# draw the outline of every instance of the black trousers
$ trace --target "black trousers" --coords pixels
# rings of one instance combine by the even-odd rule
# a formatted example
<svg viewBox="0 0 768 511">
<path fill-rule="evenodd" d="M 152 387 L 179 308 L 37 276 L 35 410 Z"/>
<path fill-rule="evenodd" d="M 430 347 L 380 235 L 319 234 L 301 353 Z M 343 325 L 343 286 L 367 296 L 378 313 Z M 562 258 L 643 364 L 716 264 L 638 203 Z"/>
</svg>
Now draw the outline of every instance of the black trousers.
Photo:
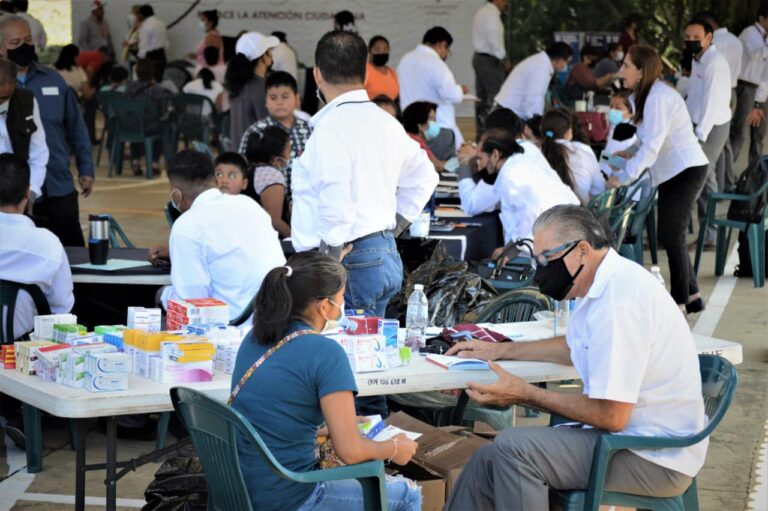
<svg viewBox="0 0 768 511">
<path fill-rule="evenodd" d="M 165 50 L 161 48 L 156 50 L 148 51 L 146 54 L 146 59 L 154 63 L 158 63 L 158 64 L 164 73 L 167 62 Z"/>
<path fill-rule="evenodd" d="M 671 293 L 676 303 L 684 305 L 688 303 L 689 296 L 699 292 L 697 281 L 690 259 L 686 239 L 687 229 L 697 197 L 707 177 L 709 165 L 702 165 L 688 168 L 671 179 L 658 185 L 658 237 L 667 253 L 669 262 Z"/>
<path fill-rule="evenodd" d="M 502 62 L 497 58 L 491 55 L 486 54 L 474 53 L 472 61 L 474 71 L 475 71 L 477 95 L 480 101 L 475 105 L 477 138 L 484 132 L 485 126 L 485 121 L 492 107 L 495 97 L 499 91 L 505 80 L 506 74 Z"/>
<path fill-rule="evenodd" d="M 39 202 L 35 203 L 34 212 L 38 226 L 47 228 L 56 235 L 64 246 L 77 246 L 81 247 L 85 245 L 79 218 L 78 191 L 59 197 L 46 197 Z"/>
</svg>

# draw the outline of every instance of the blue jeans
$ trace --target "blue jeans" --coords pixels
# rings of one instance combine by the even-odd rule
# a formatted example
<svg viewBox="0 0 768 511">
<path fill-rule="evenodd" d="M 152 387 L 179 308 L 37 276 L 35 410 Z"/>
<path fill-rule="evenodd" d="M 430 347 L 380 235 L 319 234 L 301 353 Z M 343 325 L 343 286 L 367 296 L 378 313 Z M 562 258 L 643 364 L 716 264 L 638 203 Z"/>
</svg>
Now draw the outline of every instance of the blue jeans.
<svg viewBox="0 0 768 511">
<path fill-rule="evenodd" d="M 367 315 L 384 317 L 388 303 L 402 288 L 403 268 L 393 235 L 389 231 L 361 241 L 353 242 L 353 250 L 346 256 L 342 262 L 347 271 L 347 287 L 345 293 L 345 308 L 350 309 L 364 309 Z"/>
<path fill-rule="evenodd" d="M 388 303 L 402 289 L 403 268 L 393 235 L 388 231 L 361 241 L 353 242 L 353 250 L 341 261 L 347 271 L 347 285 L 345 293 L 345 309 L 363 309 L 367 316 L 384 317 Z M 358 415 L 380 415 L 387 418 L 388 414 L 386 396 L 368 396 L 355 398 L 356 408 Z"/>
<path fill-rule="evenodd" d="M 352 479 L 319 483 L 310 496 L 297 511 L 354 511 L 363 509 L 363 497 L 362 488 L 357 480 Z M 388 478 L 386 484 L 388 511 L 420 511 L 422 503 L 421 489 L 413 482 L 400 478 Z"/>
</svg>

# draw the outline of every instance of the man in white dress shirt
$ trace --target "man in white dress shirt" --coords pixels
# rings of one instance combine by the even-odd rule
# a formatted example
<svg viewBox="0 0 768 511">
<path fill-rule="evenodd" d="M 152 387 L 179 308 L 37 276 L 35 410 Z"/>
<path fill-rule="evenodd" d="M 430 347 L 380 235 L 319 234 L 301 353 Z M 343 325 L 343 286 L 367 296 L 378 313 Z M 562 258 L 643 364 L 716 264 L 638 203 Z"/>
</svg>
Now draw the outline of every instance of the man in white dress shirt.
<svg viewBox="0 0 768 511">
<path fill-rule="evenodd" d="M 229 305 L 230 319 L 236 318 L 247 308 L 257 293 L 266 274 L 272 269 L 286 263 L 280 243 L 269 216 L 257 203 L 247 196 L 224 194 L 217 189 L 212 161 L 208 155 L 192 150 L 184 150 L 170 160 L 167 173 L 171 189 L 170 196 L 173 207 L 184 213 L 174 222 L 170 235 L 169 250 L 166 255 L 171 258 L 171 285 L 163 290 L 161 300 L 165 308 L 169 299 L 216 298 Z M 159 255 L 154 251 L 150 257 Z"/>
<path fill-rule="evenodd" d="M 475 105 L 477 137 L 481 135 L 485 128 L 485 120 L 493 104 L 493 100 L 505 79 L 507 59 L 505 45 L 504 28 L 501 18 L 501 13 L 507 9 L 508 0 L 488 0 L 486 4 L 477 11 L 473 20 L 472 31 L 473 46 L 475 51 L 472 62 L 475 75 L 476 93 L 479 100 Z"/>
<path fill-rule="evenodd" d="M 48 161 L 49 153 L 38 104 L 32 93 L 25 89 L 17 87 L 16 75 L 17 71 L 16 65 L 8 60 L 0 58 L 0 153 L 14 153 L 26 160 L 30 168 L 30 190 L 31 198 L 28 205 L 28 212 L 32 213 L 34 200 L 42 195 L 42 188 L 46 175 L 46 166 Z"/>
<path fill-rule="evenodd" d="M 457 84 L 453 74 L 445 62 L 449 55 L 453 39 L 450 33 L 442 27 L 433 27 L 426 32 L 420 45 L 403 57 L 398 65 L 397 72 L 400 88 L 400 105 L 402 110 L 417 101 L 425 101 L 437 104 L 436 121 L 440 126 L 454 131 L 458 148 L 463 141 L 463 137 L 456 123 L 455 110 L 454 105 L 460 103 L 469 89 L 464 85 Z"/>
<path fill-rule="evenodd" d="M 574 50 L 564 42 L 556 42 L 546 50 L 532 55 L 518 63 L 506 79 L 495 99 L 496 104 L 508 108 L 525 120 L 537 115 L 543 115 L 545 103 L 545 97 L 554 73 L 564 70 L 572 56 Z"/>
<path fill-rule="evenodd" d="M 463 470 L 445 509 L 449 511 L 473 509 L 549 510 L 549 489 L 587 489 L 596 444 L 603 434 L 662 437 L 682 437 L 698 433 L 707 425 L 695 344 L 687 322 L 666 290 L 641 266 L 621 256 L 610 247 L 610 238 L 589 210 L 578 206 L 555 206 L 539 216 L 533 228 L 536 269 L 535 280 L 543 292 L 558 300 L 580 298 L 568 324 L 566 335 L 540 341 L 516 343 L 489 343 L 478 341 L 457 343 L 447 354 L 490 360 L 542 361 L 574 366 L 584 384 L 583 395 L 565 394 L 539 388 L 489 362 L 500 380 L 491 384 L 469 384 L 468 395 L 479 403 L 506 406 L 517 403 L 535 406 L 574 421 L 570 427 L 530 427 L 505 429 L 492 443 L 480 448 Z M 705 462 L 708 438 L 687 448 L 618 451 L 609 462 L 604 490 L 640 495 L 664 497 L 682 495 Z"/>
<path fill-rule="evenodd" d="M 693 19 L 701 19 L 709 23 L 714 30 L 713 43 L 720 53 L 724 55 L 730 67 L 731 85 L 731 93 L 730 106 L 732 117 L 735 112 L 737 102 L 736 89 L 742 66 L 743 48 L 741 41 L 725 27 L 720 26 L 714 14 L 708 11 L 701 11 Z M 724 179 L 718 182 L 719 189 L 722 191 L 731 189 L 735 186 L 736 178 L 733 171 L 733 156 L 729 137 L 717 162 L 716 171 L 717 179 Z"/>
<path fill-rule="evenodd" d="M 711 193 L 722 191 L 723 177 L 716 174 L 717 162 L 729 137 L 731 113 L 730 107 L 731 87 L 730 67 L 725 57 L 712 42 L 714 31 L 707 21 L 696 19 L 687 24 L 684 34 L 686 49 L 693 57 L 686 101 L 686 105 L 694 125 L 694 131 L 709 161 L 708 176 L 698 200 L 698 209 L 700 221 L 705 219 L 708 198 Z M 714 248 L 716 231 L 713 226 L 707 233 L 705 241 Z"/>
<path fill-rule="evenodd" d="M 750 165 L 759 159 L 763 153 L 763 142 L 766 132 L 766 99 L 768 99 L 768 2 L 763 2 L 758 9 L 756 17 L 757 21 L 743 30 L 739 37 L 743 47 L 742 67 L 736 91 L 737 97 L 736 109 L 732 119 L 731 126 L 730 140 L 734 166 L 737 161 L 745 141 L 744 130 L 749 126 L 749 161 Z"/>
<path fill-rule="evenodd" d="M 402 263 L 396 248 L 395 236 L 420 215 L 437 185 L 438 176 L 426 154 L 393 117 L 369 100 L 364 84 L 368 51 L 365 41 L 356 33 L 337 30 L 324 35 L 316 46 L 314 75 L 321 97 L 327 103 L 311 120 L 313 131 L 302 154 L 292 168 L 293 207 L 291 221 L 293 245 L 298 252 L 315 249 L 341 260 L 347 270 L 346 309 L 364 309 L 368 315 L 383 316 L 390 299 L 400 291 L 403 277 Z M 358 412 L 386 413 L 386 401 L 379 396 L 368 409 L 358 406 Z"/>
<path fill-rule="evenodd" d="M 151 5 L 145 4 L 140 7 L 138 17 L 140 24 L 138 32 L 138 57 L 141 59 L 147 59 L 153 62 L 158 62 L 164 71 L 167 60 L 166 53 L 170 45 L 166 24 L 157 18 Z"/>
<path fill-rule="evenodd" d="M 39 286 L 46 298 L 52 313 L 56 314 L 69 312 L 74 304 L 73 283 L 67 256 L 59 239 L 47 229 L 37 228 L 31 219 L 23 214 L 30 199 L 30 169 L 26 162 L 14 154 L 5 153 L 0 156 L 0 279 L 25 284 L 33 284 Z M 37 313 L 32 298 L 23 290 L 18 297 L 14 317 L 14 332 L 8 332 L 15 339 L 31 331 L 34 326 L 33 318 Z"/>
</svg>

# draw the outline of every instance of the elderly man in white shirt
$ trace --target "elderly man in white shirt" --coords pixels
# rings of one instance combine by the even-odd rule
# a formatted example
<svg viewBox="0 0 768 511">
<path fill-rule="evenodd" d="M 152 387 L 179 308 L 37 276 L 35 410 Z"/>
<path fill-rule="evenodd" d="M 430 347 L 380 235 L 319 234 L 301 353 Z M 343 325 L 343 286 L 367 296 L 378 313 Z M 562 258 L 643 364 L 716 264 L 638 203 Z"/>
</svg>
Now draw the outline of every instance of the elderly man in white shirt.
<svg viewBox="0 0 768 511">
<path fill-rule="evenodd" d="M 517 403 L 538 407 L 574 421 L 578 426 L 557 428 L 541 427 L 511 428 L 500 433 L 492 444 L 481 447 L 465 467 L 445 508 L 449 511 L 471 509 L 549 509 L 549 489 L 587 489 L 595 446 L 602 434 L 663 437 L 681 437 L 698 433 L 707 425 L 695 344 L 687 323 L 664 288 L 643 267 L 618 255 L 610 246 L 609 236 L 590 212 L 579 206 L 557 206 L 542 213 L 533 227 L 536 270 L 535 280 L 543 292 L 558 300 L 579 298 L 569 321 L 566 335 L 536 342 L 490 343 L 475 341 L 458 343 L 447 353 L 487 360 L 535 360 L 574 366 L 583 384 L 583 395 L 565 394 L 536 387 L 488 362 L 500 379 L 492 384 L 469 384 L 468 396 L 481 403 L 505 406 Z M 609 464 L 604 490 L 639 495 L 664 497 L 682 495 L 705 462 L 708 438 L 687 448 L 618 451 Z"/>
<path fill-rule="evenodd" d="M 716 175 L 717 163 L 728 139 L 730 129 L 731 111 L 730 107 L 731 89 L 730 66 L 726 59 L 712 43 L 714 31 L 707 21 L 700 19 L 690 22 L 684 32 L 686 49 L 693 57 L 686 104 L 694 126 L 694 131 L 710 164 L 706 181 L 698 200 L 699 221 L 705 220 L 708 196 L 713 193 L 723 190 L 724 176 Z M 706 235 L 705 242 L 714 248 L 716 231 L 711 226 Z"/>
<path fill-rule="evenodd" d="M 481 135 L 485 128 L 485 119 L 488 114 L 493 103 L 493 99 L 498 92 L 505 78 L 505 64 L 507 64 L 504 33 L 504 28 L 501 18 L 501 13 L 507 9 L 508 0 L 488 0 L 486 4 L 477 11 L 474 18 L 472 28 L 472 39 L 475 52 L 473 56 L 472 63 L 475 74 L 476 93 L 479 100 L 475 105 L 477 135 Z"/>
<path fill-rule="evenodd" d="M 499 92 L 494 99 L 496 104 L 508 108 L 525 120 L 537 115 L 542 115 L 544 111 L 546 94 L 551 80 L 554 73 L 564 70 L 572 56 L 574 50 L 564 42 L 556 42 L 546 50 L 530 56 L 518 63 L 505 80 Z"/>
<path fill-rule="evenodd" d="M 35 198 L 42 196 L 42 188 L 46 175 L 46 167 L 49 156 L 49 152 L 38 104 L 33 94 L 25 89 L 17 87 L 16 75 L 17 71 L 15 64 L 7 60 L 0 59 L 0 153 L 14 153 L 26 160 L 29 165 L 31 174 L 30 181 L 30 188 L 31 198 L 27 209 L 31 213 Z"/>
<path fill-rule="evenodd" d="M 369 100 L 364 84 L 368 51 L 366 43 L 356 33 L 338 30 L 324 34 L 316 46 L 314 76 L 321 95 L 327 103 L 312 119 L 313 132 L 292 171 L 293 206 L 291 220 L 293 246 L 299 251 L 316 249 L 340 260 L 347 269 L 347 285 L 344 304 L 346 308 L 365 310 L 368 315 L 383 316 L 389 301 L 401 288 L 403 273 L 402 263 L 396 247 L 395 236 L 420 215 L 437 185 L 438 176 L 426 154 L 394 118 Z M 358 412 L 386 413 L 386 401 L 380 396 L 366 402 L 358 401 Z"/>
<path fill-rule="evenodd" d="M 757 22 L 743 30 L 739 37 L 743 47 L 742 67 L 736 91 L 737 97 L 737 106 L 731 122 L 730 142 L 732 150 L 733 164 L 737 161 L 745 141 L 744 131 L 748 124 L 749 130 L 749 161 L 750 165 L 759 159 L 763 153 L 763 142 L 766 132 L 766 99 L 768 99 L 768 3 L 761 3 L 756 14 Z"/>
<path fill-rule="evenodd" d="M 155 16 L 153 8 L 150 5 L 146 4 L 140 7 L 138 17 L 140 24 L 138 32 L 138 56 L 141 60 L 145 58 L 152 61 L 157 62 L 164 68 L 167 60 L 166 53 L 170 45 L 166 25 L 159 19 Z"/>
<path fill-rule="evenodd" d="M 16 155 L 5 153 L 0 155 L 0 279 L 25 284 L 38 285 L 45 297 L 53 314 L 68 313 L 74 304 L 73 285 L 69 263 L 64 249 L 58 238 L 48 230 L 36 227 L 31 219 L 24 215 L 30 196 L 30 170 L 28 164 Z M 22 291 L 18 297 L 14 317 L 14 331 L 7 334 L 16 340 L 34 328 L 33 318 L 37 313 L 33 300 L 28 293 Z"/>
<path fill-rule="evenodd" d="M 454 105 L 460 103 L 469 89 L 464 85 L 457 84 L 453 74 L 445 62 L 450 53 L 450 47 L 454 40 L 449 32 L 442 27 L 433 27 L 426 32 L 420 45 L 402 57 L 397 69 L 400 90 L 400 105 L 402 111 L 415 101 L 428 101 L 437 105 L 436 120 L 441 127 L 453 130 L 457 147 L 461 146 L 464 139 L 456 123 L 455 109 Z"/>
<path fill-rule="evenodd" d="M 165 308 L 169 299 L 216 298 L 229 305 L 230 319 L 238 317 L 249 305 L 259 290 L 263 279 L 270 270 L 286 263 L 277 233 L 273 228 L 270 217 L 257 203 L 247 196 L 223 194 L 216 187 L 213 164 L 208 155 L 192 150 L 184 150 L 170 160 L 167 173 L 171 189 L 170 195 L 173 206 L 183 213 L 174 223 L 171 232 L 168 253 L 155 249 L 150 252 L 151 259 L 169 255 L 171 263 L 171 285 L 163 290 L 161 300 Z"/>
</svg>

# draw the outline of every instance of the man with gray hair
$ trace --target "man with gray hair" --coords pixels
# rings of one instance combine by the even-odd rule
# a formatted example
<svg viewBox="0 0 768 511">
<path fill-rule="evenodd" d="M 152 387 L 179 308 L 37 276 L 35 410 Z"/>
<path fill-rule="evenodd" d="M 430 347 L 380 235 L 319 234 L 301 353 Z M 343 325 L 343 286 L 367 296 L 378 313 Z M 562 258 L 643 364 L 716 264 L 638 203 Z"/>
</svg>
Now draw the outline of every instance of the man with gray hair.
<svg viewBox="0 0 768 511">
<path fill-rule="evenodd" d="M 46 165 L 48 161 L 49 153 L 40 114 L 40 110 L 32 92 L 17 87 L 16 76 L 17 72 L 16 65 L 6 59 L 0 58 L 0 153 L 14 153 L 29 165 L 31 171 L 30 186 L 30 198 L 27 211 L 31 213 L 35 198 L 40 197 L 42 193 L 42 188 L 46 175 Z"/>
<path fill-rule="evenodd" d="M 601 434 L 678 437 L 699 433 L 706 424 L 696 350 L 690 329 L 670 295 L 642 266 L 624 258 L 611 248 L 608 235 L 591 213 L 581 206 L 559 205 L 541 213 L 533 227 L 535 280 L 543 292 L 558 300 L 581 298 L 569 321 L 566 335 L 539 341 L 495 344 L 479 341 L 457 343 L 447 354 L 488 360 L 489 366 L 500 378 L 495 384 L 469 384 L 468 396 L 480 403 L 504 406 L 519 403 L 548 410 L 573 421 L 562 427 L 509 428 L 498 435 L 494 443 L 481 447 L 466 466 L 445 509 L 450 510 L 522 509 L 549 510 L 548 489 L 574 490 L 588 487 L 594 449 Z M 661 497 L 682 495 L 704 463 L 708 439 L 688 448 L 620 451 L 610 460 L 605 490 Z M 574 366 L 583 383 L 583 395 L 563 394 L 536 387 L 500 368 L 493 360 L 535 360 Z"/>
<path fill-rule="evenodd" d="M 42 188 L 42 195 L 35 201 L 35 214 L 47 220 L 45 226 L 57 236 L 64 246 L 85 246 L 79 219 L 78 193 L 75 187 L 70 166 L 71 157 L 74 153 L 79 177 L 78 184 L 84 197 L 89 196 L 94 186 L 94 169 L 92 153 L 92 145 L 85 126 L 76 94 L 66 83 L 56 70 L 35 63 L 36 52 L 29 25 L 23 18 L 15 15 L 5 15 L 0 18 L 0 56 L 5 57 L 17 66 L 16 80 L 20 87 L 33 93 L 40 108 L 40 115 L 49 152 L 46 175 Z"/>
</svg>

